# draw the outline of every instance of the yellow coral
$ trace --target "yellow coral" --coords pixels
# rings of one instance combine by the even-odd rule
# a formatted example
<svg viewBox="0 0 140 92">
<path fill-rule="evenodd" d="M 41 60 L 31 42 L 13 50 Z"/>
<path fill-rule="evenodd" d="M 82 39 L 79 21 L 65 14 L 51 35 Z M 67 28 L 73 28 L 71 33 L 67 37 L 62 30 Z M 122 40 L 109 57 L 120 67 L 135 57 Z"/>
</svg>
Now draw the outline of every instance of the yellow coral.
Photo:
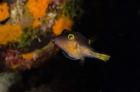
<svg viewBox="0 0 140 92">
<path fill-rule="evenodd" d="M 13 70 L 19 67 L 21 65 L 17 64 L 11 64 L 11 69 L 13 69 Z"/>
<path fill-rule="evenodd" d="M 58 18 L 55 22 L 55 24 L 54 24 L 52 29 L 54 30 L 52 30 L 54 35 L 58 36 L 59 35 L 66 29 L 67 30 L 71 30 L 73 23 L 73 22 L 70 18 L 65 16 L 62 16 Z"/>
<path fill-rule="evenodd" d="M 33 23 L 33 27 L 37 27 L 37 26 L 41 25 L 39 21 L 41 21 L 39 19 L 44 16 L 45 16 L 47 10 L 50 0 L 28 0 L 27 5 L 27 9 L 28 7 L 29 11 L 32 15 L 34 19 Z"/>
<path fill-rule="evenodd" d="M 33 28 L 35 28 L 41 25 L 41 21 L 38 19 L 34 19 L 33 22 L 33 26 L 32 24 Z"/>
<path fill-rule="evenodd" d="M 8 3 L 3 3 L 1 4 L 0 5 L 0 21 L 2 21 L 8 18 L 9 16 L 9 8 L 7 4 Z"/>
<path fill-rule="evenodd" d="M 6 24 L 1 26 L 0 27 L 0 44 L 7 44 L 8 42 L 17 41 L 20 37 L 22 33 L 22 30 L 20 25 L 16 24 L 17 25 L 11 24 Z"/>
<path fill-rule="evenodd" d="M 22 54 L 22 57 L 27 60 L 32 60 L 34 57 L 34 53 L 33 52 L 29 52 L 29 53 Z"/>
</svg>

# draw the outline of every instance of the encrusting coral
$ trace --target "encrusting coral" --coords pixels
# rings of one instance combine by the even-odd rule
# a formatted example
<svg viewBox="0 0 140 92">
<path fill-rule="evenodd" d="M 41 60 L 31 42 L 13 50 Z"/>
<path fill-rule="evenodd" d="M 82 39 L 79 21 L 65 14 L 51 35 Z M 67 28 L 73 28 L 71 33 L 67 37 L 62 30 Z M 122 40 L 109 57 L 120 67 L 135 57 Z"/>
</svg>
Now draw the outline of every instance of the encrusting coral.
<svg viewBox="0 0 140 92">
<path fill-rule="evenodd" d="M 4 24 L 6 25 L 1 25 L 0 28 L 0 44 L 7 44 L 8 42 L 12 42 L 17 41 L 20 37 L 22 33 L 22 30 L 20 25 L 18 24 Z"/>
<path fill-rule="evenodd" d="M 9 8 L 7 4 L 8 3 L 1 3 L 0 6 L 0 22 L 3 21 L 9 17 Z"/>
<path fill-rule="evenodd" d="M 60 16 L 55 22 L 55 24 L 53 26 L 53 30 L 52 30 L 54 34 L 54 35 L 58 36 L 59 35 L 65 30 L 69 30 L 70 31 L 72 27 L 73 23 L 73 21 L 68 17 L 64 16 Z"/>
<path fill-rule="evenodd" d="M 50 0 L 28 0 L 27 5 L 27 9 L 28 7 L 29 11 L 32 15 L 34 19 L 33 23 L 33 27 L 39 27 L 37 26 L 41 25 L 40 19 L 44 16 L 45 16 L 46 12 L 47 11 Z"/>
</svg>

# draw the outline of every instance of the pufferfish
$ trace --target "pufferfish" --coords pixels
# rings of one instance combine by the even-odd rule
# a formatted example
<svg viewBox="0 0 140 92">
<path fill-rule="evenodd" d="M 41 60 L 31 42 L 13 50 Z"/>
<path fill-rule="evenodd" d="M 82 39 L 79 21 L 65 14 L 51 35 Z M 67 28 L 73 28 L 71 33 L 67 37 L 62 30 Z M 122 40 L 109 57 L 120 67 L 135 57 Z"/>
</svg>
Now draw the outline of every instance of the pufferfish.
<svg viewBox="0 0 140 92">
<path fill-rule="evenodd" d="M 84 36 L 80 33 L 78 32 L 67 32 L 69 33 L 64 33 L 57 37 L 53 39 L 53 42 L 61 49 L 66 53 L 67 57 L 68 57 L 73 60 L 79 60 L 84 61 L 86 57 L 89 58 L 95 58 L 101 60 L 105 62 L 109 60 L 110 58 L 110 56 L 106 54 L 100 53 L 91 48 L 90 43 L 89 45 L 89 40 Z"/>
</svg>

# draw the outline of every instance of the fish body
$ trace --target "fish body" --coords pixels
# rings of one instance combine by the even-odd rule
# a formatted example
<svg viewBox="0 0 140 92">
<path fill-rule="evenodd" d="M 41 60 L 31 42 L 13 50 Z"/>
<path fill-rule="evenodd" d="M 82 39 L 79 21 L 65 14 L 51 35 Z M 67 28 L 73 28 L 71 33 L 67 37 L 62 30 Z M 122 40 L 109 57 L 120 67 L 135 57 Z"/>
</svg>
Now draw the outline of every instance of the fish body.
<svg viewBox="0 0 140 92">
<path fill-rule="evenodd" d="M 106 62 L 107 61 L 109 60 L 110 56 L 105 54 L 99 53 L 94 50 L 90 47 L 89 40 L 84 36 L 80 33 L 78 32 L 71 32 L 67 33 L 64 33 L 61 35 L 53 39 L 54 43 L 59 47 L 71 58 L 76 60 L 80 60 L 79 59 L 83 61 L 85 57 L 94 58 L 96 58 Z"/>
</svg>

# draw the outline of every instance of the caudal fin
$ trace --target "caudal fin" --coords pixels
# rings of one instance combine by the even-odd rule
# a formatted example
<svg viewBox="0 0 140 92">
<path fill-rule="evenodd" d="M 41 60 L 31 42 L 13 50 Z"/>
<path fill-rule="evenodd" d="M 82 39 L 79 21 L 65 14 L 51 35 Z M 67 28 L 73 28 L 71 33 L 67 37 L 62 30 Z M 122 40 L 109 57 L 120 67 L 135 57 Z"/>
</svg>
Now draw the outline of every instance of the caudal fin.
<svg viewBox="0 0 140 92">
<path fill-rule="evenodd" d="M 95 58 L 99 59 L 105 62 L 106 62 L 110 59 L 110 55 L 100 53 L 96 52 L 92 52 L 92 56 Z"/>
</svg>

